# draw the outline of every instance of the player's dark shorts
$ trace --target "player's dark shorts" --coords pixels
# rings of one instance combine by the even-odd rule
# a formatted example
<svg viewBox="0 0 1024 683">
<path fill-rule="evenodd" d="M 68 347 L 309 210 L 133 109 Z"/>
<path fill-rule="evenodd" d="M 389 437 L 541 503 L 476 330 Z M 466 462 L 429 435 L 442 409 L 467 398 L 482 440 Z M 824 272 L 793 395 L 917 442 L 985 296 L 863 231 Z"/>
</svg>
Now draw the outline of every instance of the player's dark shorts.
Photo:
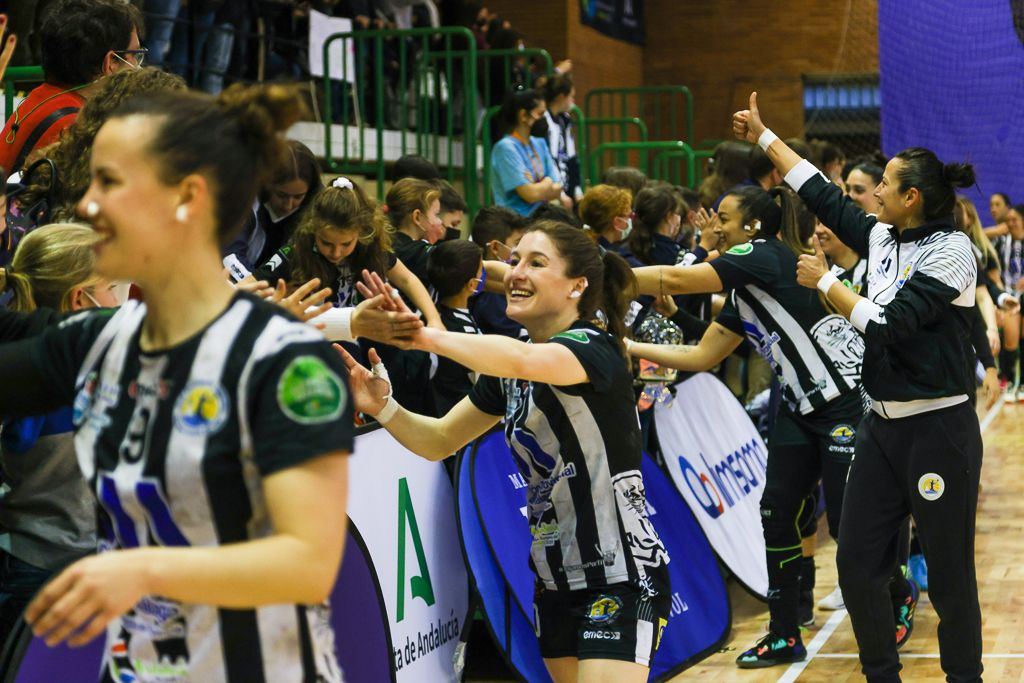
<svg viewBox="0 0 1024 683">
<path fill-rule="evenodd" d="M 649 590 L 632 583 L 613 584 L 599 588 L 570 591 L 556 591 L 538 588 L 535 598 L 536 620 L 541 653 L 544 658 L 574 657 L 580 659 L 604 659 L 634 662 L 649 667 L 669 617 L 671 601 L 667 578 L 667 568 L 662 567 L 657 578 L 651 578 Z"/>
</svg>

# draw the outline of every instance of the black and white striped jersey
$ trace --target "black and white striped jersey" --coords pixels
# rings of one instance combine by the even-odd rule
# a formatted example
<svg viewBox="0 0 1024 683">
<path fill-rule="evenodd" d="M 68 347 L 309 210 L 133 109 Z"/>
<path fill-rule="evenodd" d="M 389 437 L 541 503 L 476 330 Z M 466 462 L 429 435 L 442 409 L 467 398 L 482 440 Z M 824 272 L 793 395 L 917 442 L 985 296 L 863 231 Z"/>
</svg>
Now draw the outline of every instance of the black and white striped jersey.
<svg viewBox="0 0 1024 683">
<path fill-rule="evenodd" d="M 1006 290 L 1012 293 L 1018 293 L 1024 290 L 1024 282 L 1022 278 L 1024 274 L 1024 240 L 1014 239 L 1011 235 L 1007 234 L 996 238 L 992 243 L 999 257 L 1001 273 Z"/>
<path fill-rule="evenodd" d="M 860 296 L 868 296 L 868 281 L 867 277 L 868 269 L 868 261 L 864 258 L 859 258 L 857 262 L 852 268 L 846 269 L 837 264 L 833 264 L 830 269 L 843 285 L 847 287 Z"/>
<path fill-rule="evenodd" d="M 668 554 L 648 518 L 641 464 L 640 430 L 631 376 L 613 336 L 591 324 L 579 320 L 566 331 L 552 337 L 548 342 L 566 346 L 577 358 L 588 374 L 588 382 L 571 386 L 557 386 L 520 380 L 480 377 L 469 396 L 475 406 L 486 413 L 505 416 L 505 435 L 527 487 L 528 515 L 532 535 L 531 564 L 541 582 L 551 590 L 574 590 L 630 581 L 647 584 L 651 573 L 667 572 Z"/>
<path fill-rule="evenodd" d="M 771 364 L 783 389 L 783 397 L 791 409 L 802 414 L 809 414 L 847 392 L 858 390 L 864 347 L 863 338 L 846 319 L 827 310 L 822 303 L 817 292 L 800 286 L 796 280 L 796 256 L 782 241 L 770 237 L 735 246 L 710 263 L 727 290 L 732 290 L 716 321 L 737 334 L 745 335 L 757 351 Z"/>
<path fill-rule="evenodd" d="M 436 356 L 436 369 L 431 378 L 431 383 L 437 415 L 442 416 L 470 393 L 477 375 L 471 370 L 451 359 L 444 356 Z M 470 334 L 482 334 L 469 309 L 452 307 L 442 304 L 436 305 L 443 324 L 448 331 Z"/>
<path fill-rule="evenodd" d="M 962 402 L 974 391 L 975 356 L 970 337 L 978 266 L 968 237 L 955 228 L 952 214 L 901 232 L 867 214 L 804 159 L 785 178 L 824 225 L 833 230 L 841 241 L 868 258 L 868 298 L 858 304 L 850 320 L 864 335 L 866 343 L 863 373 L 864 386 L 873 400 L 880 402 L 929 402 L 906 405 L 899 412 L 909 414 Z"/>
<path fill-rule="evenodd" d="M 99 551 L 151 546 L 210 547 L 262 538 L 274 533 L 260 479 L 326 453 L 353 449 L 353 420 L 343 364 L 318 332 L 250 295 L 239 293 L 220 316 L 188 341 L 161 352 L 142 352 L 138 344 L 146 306 L 131 301 L 119 310 L 80 314 L 45 332 L 33 348 L 33 358 L 49 385 L 73 406 L 76 450 L 82 471 L 98 498 Z M 290 680 L 340 681 L 327 606 L 277 605 L 235 610 L 183 603 L 152 594 L 108 626 L 103 681 L 266 683 Z"/>
</svg>

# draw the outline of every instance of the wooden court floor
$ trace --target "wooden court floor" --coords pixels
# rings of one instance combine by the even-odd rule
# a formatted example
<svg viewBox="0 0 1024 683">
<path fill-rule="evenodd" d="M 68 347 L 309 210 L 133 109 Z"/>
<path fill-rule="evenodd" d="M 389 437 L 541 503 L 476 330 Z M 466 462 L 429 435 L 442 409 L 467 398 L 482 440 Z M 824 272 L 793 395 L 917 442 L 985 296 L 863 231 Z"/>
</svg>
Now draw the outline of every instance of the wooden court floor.
<svg viewBox="0 0 1024 683">
<path fill-rule="evenodd" d="M 1024 681 L 1024 404 L 999 405 L 987 415 L 981 415 L 985 447 L 977 523 L 976 563 L 982 612 L 985 682 Z M 723 649 L 672 680 L 740 683 L 799 682 L 814 683 L 841 683 L 864 680 L 860 672 L 855 639 L 846 611 L 835 612 L 815 611 L 816 624 L 803 635 L 809 653 L 807 662 L 758 670 L 739 670 L 735 665 L 735 656 L 752 645 L 765 631 L 768 620 L 767 608 L 731 582 L 730 588 L 733 605 L 733 632 Z M 907 682 L 945 680 L 938 662 L 937 617 L 924 592 L 917 608 L 914 632 L 901 651 L 902 679 Z M 819 527 L 815 600 L 821 599 L 836 586 L 835 547 L 822 523 Z"/>
</svg>

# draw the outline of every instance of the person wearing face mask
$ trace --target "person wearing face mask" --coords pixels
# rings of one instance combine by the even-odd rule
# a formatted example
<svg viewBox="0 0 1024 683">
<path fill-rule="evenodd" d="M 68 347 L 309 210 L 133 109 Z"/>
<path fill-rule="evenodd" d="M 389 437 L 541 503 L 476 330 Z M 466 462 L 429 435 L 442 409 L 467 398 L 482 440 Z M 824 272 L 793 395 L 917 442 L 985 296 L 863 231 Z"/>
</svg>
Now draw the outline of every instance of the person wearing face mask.
<svg viewBox="0 0 1024 683">
<path fill-rule="evenodd" d="M 499 116 L 508 133 L 495 144 L 491 153 L 491 185 L 494 202 L 499 206 L 507 207 L 526 217 L 540 204 L 560 199 L 567 208 L 572 206 L 571 200 L 563 191 L 562 178 L 548 147 L 547 141 L 540 137 L 530 136 L 532 126 L 543 117 L 546 110 L 545 102 L 541 94 L 531 88 L 507 92 Z"/>
<path fill-rule="evenodd" d="M 579 214 L 584 223 L 584 228 L 589 231 L 601 247 L 623 255 L 627 252 L 626 243 L 633 229 L 633 195 L 626 189 L 605 184 L 599 184 L 587 191 L 580 203 Z M 643 265 L 634 258 L 633 266 Z"/>
<path fill-rule="evenodd" d="M 394 232 L 394 249 L 397 256 L 422 283 L 427 284 L 426 264 L 429 252 L 445 235 L 445 227 L 441 219 L 441 191 L 434 182 L 409 178 L 405 178 L 395 183 L 385 197 L 386 215 Z M 411 305 L 418 306 L 415 302 L 410 301 Z"/>
<path fill-rule="evenodd" d="M 629 345 L 630 354 L 691 373 L 713 368 L 737 348 L 745 337 L 773 368 L 782 389 L 782 403 L 769 440 L 768 468 L 761 508 L 769 583 L 769 633 L 736 659 L 740 668 L 761 668 L 806 659 L 806 651 L 799 629 L 800 525 L 808 499 L 820 479 L 824 489 L 830 535 L 838 537 L 846 478 L 852 457 L 857 428 L 864 411 L 860 376 L 864 342 L 852 324 L 826 308 L 822 297 L 799 286 L 795 277 L 797 256 L 811 252 L 808 244 L 815 226 L 814 218 L 794 193 L 784 188 L 737 187 L 725 193 L 714 229 L 720 234 L 722 254 L 716 260 L 685 267 L 647 267 L 635 269 L 641 293 L 653 295 L 730 291 L 725 306 L 696 346 Z"/>
<path fill-rule="evenodd" d="M 75 459 L 71 419 L 73 409 L 68 406 L 45 415 L 5 420 L 0 435 L 0 530 L 0 642 L 4 642 L 28 602 L 50 576 L 72 562 L 96 550 L 95 512 L 91 500 L 92 496 Z M 93 274 L 95 233 L 85 225 L 53 224 L 35 229 L 23 239 L 10 266 L 0 269 L 0 290 L 13 293 L 9 309 L 28 313 L 42 307 L 61 312 L 117 306 L 126 300 L 127 287 Z"/>
</svg>

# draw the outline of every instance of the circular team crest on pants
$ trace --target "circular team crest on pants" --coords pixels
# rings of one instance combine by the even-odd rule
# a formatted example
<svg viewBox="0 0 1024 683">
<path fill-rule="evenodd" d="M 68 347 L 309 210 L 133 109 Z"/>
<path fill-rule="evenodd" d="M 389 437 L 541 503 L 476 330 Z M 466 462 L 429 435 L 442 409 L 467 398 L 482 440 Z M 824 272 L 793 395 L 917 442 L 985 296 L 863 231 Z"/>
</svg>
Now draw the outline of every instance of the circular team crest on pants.
<svg viewBox="0 0 1024 683">
<path fill-rule="evenodd" d="M 936 500 L 941 497 L 945 489 L 944 479 L 939 475 L 935 473 L 928 473 L 919 478 L 918 487 L 921 496 L 927 500 Z"/>
<path fill-rule="evenodd" d="M 623 604 L 619 597 L 612 595 L 602 595 L 591 604 L 587 617 L 592 623 L 600 625 L 610 624 L 614 622 L 618 616 Z"/>
</svg>

